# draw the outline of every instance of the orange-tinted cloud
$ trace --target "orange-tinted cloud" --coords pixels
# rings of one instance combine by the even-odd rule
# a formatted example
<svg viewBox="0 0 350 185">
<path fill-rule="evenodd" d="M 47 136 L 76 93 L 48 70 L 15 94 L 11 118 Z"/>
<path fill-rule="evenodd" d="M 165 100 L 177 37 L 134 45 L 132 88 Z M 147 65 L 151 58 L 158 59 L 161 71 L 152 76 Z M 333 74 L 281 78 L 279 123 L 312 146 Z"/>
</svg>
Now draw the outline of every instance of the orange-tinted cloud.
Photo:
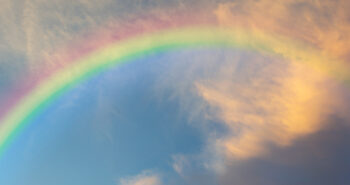
<svg viewBox="0 0 350 185">
<path fill-rule="evenodd" d="M 199 94 L 215 110 L 210 113 L 213 119 L 217 119 L 225 125 L 228 131 L 224 136 L 217 138 L 215 145 L 229 158 L 246 159 L 263 155 L 267 153 L 269 144 L 276 145 L 281 147 L 288 146 L 296 139 L 319 130 L 328 116 L 332 113 L 338 102 L 337 98 L 330 98 L 335 95 L 331 89 L 332 85 L 327 83 L 329 78 L 317 72 L 298 63 L 290 62 L 284 70 L 281 66 L 276 65 L 272 62 L 270 66 L 263 67 L 260 71 L 255 74 L 256 68 L 247 69 L 250 74 L 249 80 L 244 81 L 233 81 L 225 75 L 209 81 L 199 82 L 196 84 Z M 260 65 L 255 61 L 255 65 Z M 234 74 L 233 70 L 230 74 Z"/>
</svg>

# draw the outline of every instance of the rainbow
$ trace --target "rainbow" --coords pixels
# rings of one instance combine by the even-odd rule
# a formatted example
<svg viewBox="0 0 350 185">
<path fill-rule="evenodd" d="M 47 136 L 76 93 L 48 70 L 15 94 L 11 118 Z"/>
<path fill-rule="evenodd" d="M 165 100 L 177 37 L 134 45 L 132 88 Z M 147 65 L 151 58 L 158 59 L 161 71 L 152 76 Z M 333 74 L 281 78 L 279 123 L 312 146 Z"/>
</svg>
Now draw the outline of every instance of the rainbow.
<svg viewBox="0 0 350 185">
<path fill-rule="evenodd" d="M 15 93 L 9 97 L 7 102 L 3 103 L 0 113 L 0 156 L 10 144 L 14 137 L 36 116 L 52 102 L 75 85 L 113 66 L 132 61 L 137 58 L 143 57 L 151 53 L 165 52 L 179 48 L 192 48 L 205 46 L 212 47 L 223 47 L 244 49 L 272 55 L 280 56 L 289 60 L 300 62 L 313 69 L 323 74 L 328 75 L 340 81 L 346 81 L 350 78 L 347 66 L 343 63 L 323 54 L 311 47 L 278 34 L 272 33 L 257 29 L 248 29 L 241 26 L 223 26 L 213 21 L 209 22 L 172 20 L 165 23 L 156 21 L 148 21 L 148 29 L 138 29 L 139 25 L 135 24 L 132 28 L 128 28 L 116 32 L 118 36 L 113 38 L 101 39 L 103 37 L 97 37 L 92 41 L 87 49 L 79 50 L 74 54 L 68 55 L 60 65 L 49 69 L 42 69 L 43 74 L 37 75 L 33 75 L 28 82 Z M 104 40 L 99 43 L 99 39 Z M 104 31 L 99 34 L 103 35 Z"/>
</svg>

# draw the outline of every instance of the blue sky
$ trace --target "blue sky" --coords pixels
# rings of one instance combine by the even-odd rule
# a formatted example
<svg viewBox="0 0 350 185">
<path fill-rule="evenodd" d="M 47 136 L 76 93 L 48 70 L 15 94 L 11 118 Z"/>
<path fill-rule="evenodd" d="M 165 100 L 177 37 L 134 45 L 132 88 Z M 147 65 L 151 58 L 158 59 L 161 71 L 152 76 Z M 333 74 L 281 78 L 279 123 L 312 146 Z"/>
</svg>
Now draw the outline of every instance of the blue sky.
<svg viewBox="0 0 350 185">
<path fill-rule="evenodd" d="M 174 156 L 179 155 L 199 155 L 204 148 L 206 138 L 198 127 L 200 119 L 194 118 L 190 121 L 188 113 L 181 111 L 179 101 L 175 98 L 171 98 L 174 84 L 169 83 L 160 90 L 157 83 L 168 74 L 172 75 L 170 67 L 176 64 L 182 67 L 192 59 L 194 55 L 203 55 L 195 60 L 205 62 L 207 56 L 225 51 L 206 49 L 198 49 L 191 51 L 181 50 L 151 55 L 110 69 L 74 87 L 53 103 L 36 117 L 13 142 L 10 149 L 1 160 L 1 167 L 0 184 L 28 184 L 115 184 L 120 179 L 147 171 L 153 171 L 161 174 L 164 182 L 178 182 L 178 175 L 173 168 Z M 191 99 L 196 98 L 189 89 L 186 96 Z M 181 75 L 173 77 L 181 80 Z M 182 53 L 180 58 L 178 53 Z"/>
</svg>

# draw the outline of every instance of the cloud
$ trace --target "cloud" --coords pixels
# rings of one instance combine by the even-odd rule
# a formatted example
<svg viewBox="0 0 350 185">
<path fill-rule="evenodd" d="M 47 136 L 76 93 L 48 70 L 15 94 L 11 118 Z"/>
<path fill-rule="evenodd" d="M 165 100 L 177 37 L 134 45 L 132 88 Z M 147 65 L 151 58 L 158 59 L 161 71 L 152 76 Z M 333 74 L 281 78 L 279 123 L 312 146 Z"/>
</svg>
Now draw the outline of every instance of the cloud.
<svg viewBox="0 0 350 185">
<path fill-rule="evenodd" d="M 173 169 L 181 176 L 185 175 L 184 174 L 184 168 L 190 164 L 187 163 L 189 163 L 188 159 L 185 156 L 181 155 L 172 156 L 174 161 L 172 165 Z"/>
<path fill-rule="evenodd" d="M 155 174 L 152 173 L 148 171 L 145 171 L 135 176 L 131 177 L 124 178 L 120 180 L 120 185 L 161 185 L 161 181 L 159 175 Z"/>
<path fill-rule="evenodd" d="M 327 79 L 311 69 L 307 69 L 299 64 L 291 64 L 285 72 L 285 74 L 276 78 L 276 73 L 277 67 L 265 67 L 260 74 L 249 77 L 248 83 L 237 82 L 233 82 L 224 78 L 220 78 L 206 82 L 197 82 L 198 93 L 208 104 L 216 109 L 213 113 L 213 117 L 217 118 L 226 126 L 228 133 L 217 140 L 216 144 L 220 146 L 219 148 L 225 150 L 225 155 L 229 158 L 239 158 L 244 159 L 259 156 L 268 152 L 267 144 L 274 144 L 283 147 L 288 146 L 298 137 L 315 132 L 321 128 L 323 122 L 334 110 L 336 100 L 327 97 L 333 96 L 329 89 L 332 85 L 325 85 Z"/>
<path fill-rule="evenodd" d="M 2 4 L 0 15 L 0 22 L 2 26 L 0 29 L 0 38 L 3 37 L 5 41 L 0 44 L 0 49 L 3 44 L 14 52 L 20 53 L 26 56 L 26 60 L 29 70 L 34 70 L 45 65 L 56 65 L 52 63 L 61 59 L 59 55 L 58 50 L 66 46 L 67 43 L 77 42 L 77 38 L 87 32 L 86 30 L 93 30 L 102 25 L 107 23 L 112 18 L 119 15 L 115 13 L 113 14 L 105 9 L 114 1 L 108 0 L 97 1 L 93 0 L 62 1 L 52 0 L 54 1 L 35 0 L 13 1 L 5 0 Z"/>
<path fill-rule="evenodd" d="M 334 1 L 328 0 L 324 1 L 302 0 L 291 0 L 279 1 L 265 0 L 261 1 L 251 0 L 239 1 L 223 3 L 219 4 L 217 8 L 214 12 L 221 24 L 227 25 L 242 25 L 252 29 L 257 28 L 265 30 L 263 31 L 273 32 L 285 35 L 292 38 L 302 40 L 321 49 L 321 51 L 348 60 L 350 48 L 349 44 L 350 40 L 350 14 L 348 10 L 350 7 L 350 2 L 346 0 L 338 0 Z"/>
</svg>

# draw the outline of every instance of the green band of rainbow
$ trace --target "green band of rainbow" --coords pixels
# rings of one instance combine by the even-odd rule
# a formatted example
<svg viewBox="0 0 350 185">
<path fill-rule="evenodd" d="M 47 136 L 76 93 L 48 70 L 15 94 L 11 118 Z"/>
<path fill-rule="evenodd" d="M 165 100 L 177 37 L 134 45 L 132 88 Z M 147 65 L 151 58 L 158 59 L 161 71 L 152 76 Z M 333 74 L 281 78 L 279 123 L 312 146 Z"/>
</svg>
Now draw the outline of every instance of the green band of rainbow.
<svg viewBox="0 0 350 185">
<path fill-rule="evenodd" d="M 346 66 L 342 63 L 321 55 L 317 50 L 307 47 L 281 36 L 270 35 L 258 30 L 249 30 L 234 28 L 222 28 L 215 26 L 203 26 L 193 27 L 188 27 L 166 30 L 139 35 L 135 37 L 112 44 L 105 48 L 99 49 L 58 71 L 42 81 L 23 98 L 6 114 L 0 120 L 1 124 L 0 129 L 0 156 L 15 135 L 34 117 L 51 102 L 72 86 L 93 75 L 99 73 L 105 69 L 147 54 L 147 53 L 160 52 L 180 48 L 206 46 L 238 48 L 252 50 L 263 53 L 279 55 L 289 60 L 301 62 L 325 75 L 329 75 L 342 81 L 349 79 L 349 73 Z"/>
</svg>

